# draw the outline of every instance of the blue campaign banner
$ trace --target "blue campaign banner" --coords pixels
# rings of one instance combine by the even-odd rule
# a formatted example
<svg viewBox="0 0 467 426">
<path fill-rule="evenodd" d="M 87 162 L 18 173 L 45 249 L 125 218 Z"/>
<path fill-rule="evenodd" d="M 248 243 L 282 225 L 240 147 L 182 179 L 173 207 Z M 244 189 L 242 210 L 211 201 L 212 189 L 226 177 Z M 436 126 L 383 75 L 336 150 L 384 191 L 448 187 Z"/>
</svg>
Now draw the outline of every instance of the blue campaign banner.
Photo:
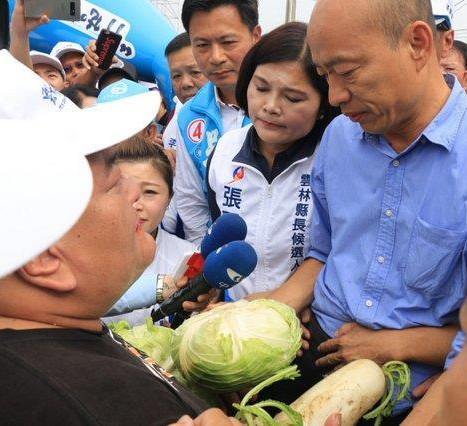
<svg viewBox="0 0 467 426">
<path fill-rule="evenodd" d="M 37 50 L 49 53 L 55 44 L 60 41 L 70 41 L 78 43 L 85 48 L 90 39 L 96 39 L 101 29 L 108 29 L 118 33 L 123 36 L 117 55 L 120 59 L 128 61 L 135 66 L 141 79 L 147 81 L 156 81 L 166 101 L 173 107 L 172 100 L 173 95 L 169 73 L 164 51 L 167 44 L 177 33 L 168 21 L 149 0 L 81 0 L 81 20 L 76 22 L 66 21 L 52 21 L 48 24 L 41 26 L 30 34 L 31 49 Z M 9 0 L 10 13 L 13 9 L 15 1 Z"/>
</svg>

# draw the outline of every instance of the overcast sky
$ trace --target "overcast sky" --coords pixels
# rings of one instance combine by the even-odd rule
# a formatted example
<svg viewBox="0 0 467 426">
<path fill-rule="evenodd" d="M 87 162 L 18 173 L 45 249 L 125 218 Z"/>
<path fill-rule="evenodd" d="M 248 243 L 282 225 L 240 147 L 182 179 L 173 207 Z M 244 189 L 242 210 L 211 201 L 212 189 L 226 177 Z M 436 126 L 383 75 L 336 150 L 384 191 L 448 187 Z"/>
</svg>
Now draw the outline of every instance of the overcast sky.
<svg viewBox="0 0 467 426">
<path fill-rule="evenodd" d="M 285 18 L 286 0 L 259 0 L 259 4 L 260 22 L 263 28 L 263 31 L 266 32 L 283 23 Z M 454 28 L 460 30 L 455 37 L 466 42 L 467 42 L 467 0 L 454 0 L 455 9 Z M 296 19 L 300 21 L 308 22 L 315 0 L 296 0 Z"/>
</svg>

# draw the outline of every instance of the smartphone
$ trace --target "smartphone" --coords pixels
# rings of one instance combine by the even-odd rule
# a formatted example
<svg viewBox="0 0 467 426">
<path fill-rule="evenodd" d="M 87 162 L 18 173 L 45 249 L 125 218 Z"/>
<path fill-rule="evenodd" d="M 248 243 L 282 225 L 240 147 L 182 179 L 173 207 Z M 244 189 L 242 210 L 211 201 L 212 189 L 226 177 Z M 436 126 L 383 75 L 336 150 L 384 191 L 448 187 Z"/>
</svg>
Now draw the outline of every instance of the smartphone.
<svg viewBox="0 0 467 426">
<path fill-rule="evenodd" d="M 98 67 L 103 70 L 107 70 L 111 66 L 112 59 L 115 54 L 116 53 L 122 38 L 120 34 L 115 33 L 106 29 L 102 29 L 96 41 L 96 53 L 99 57 L 98 62 Z"/>
<path fill-rule="evenodd" d="M 9 45 L 9 7 L 8 0 L 0 0 L 0 49 L 8 49 Z"/>
<path fill-rule="evenodd" d="M 81 12 L 81 0 L 24 0 L 25 17 L 36 18 L 46 14 L 51 19 L 60 20 L 75 21 L 80 20 Z"/>
</svg>

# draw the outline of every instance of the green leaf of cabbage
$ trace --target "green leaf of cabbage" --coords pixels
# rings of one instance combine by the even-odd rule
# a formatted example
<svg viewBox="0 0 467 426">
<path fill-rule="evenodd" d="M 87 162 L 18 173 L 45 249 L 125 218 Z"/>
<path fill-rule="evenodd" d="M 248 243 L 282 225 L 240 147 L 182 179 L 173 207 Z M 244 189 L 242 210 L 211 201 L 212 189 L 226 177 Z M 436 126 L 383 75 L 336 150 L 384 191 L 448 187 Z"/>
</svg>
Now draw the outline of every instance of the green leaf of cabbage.
<svg viewBox="0 0 467 426">
<path fill-rule="evenodd" d="M 173 372 L 174 368 L 174 364 L 171 355 L 171 349 L 174 330 L 166 327 L 159 326 L 155 326 L 152 322 L 151 318 L 147 318 L 145 324 L 132 327 L 125 320 L 110 324 L 109 328 L 114 332 L 118 334 L 125 340 L 136 348 L 143 351 L 148 355 L 159 365 L 167 371 Z"/>
<path fill-rule="evenodd" d="M 288 306 L 273 300 L 256 300 L 251 302 L 241 301 L 222 305 L 212 310 L 192 317 L 181 325 L 175 332 L 172 349 L 172 357 L 177 368 L 188 381 L 218 392 L 230 392 L 254 385 L 269 377 L 290 364 L 301 346 L 301 330 L 300 323 L 294 311 Z"/>
</svg>

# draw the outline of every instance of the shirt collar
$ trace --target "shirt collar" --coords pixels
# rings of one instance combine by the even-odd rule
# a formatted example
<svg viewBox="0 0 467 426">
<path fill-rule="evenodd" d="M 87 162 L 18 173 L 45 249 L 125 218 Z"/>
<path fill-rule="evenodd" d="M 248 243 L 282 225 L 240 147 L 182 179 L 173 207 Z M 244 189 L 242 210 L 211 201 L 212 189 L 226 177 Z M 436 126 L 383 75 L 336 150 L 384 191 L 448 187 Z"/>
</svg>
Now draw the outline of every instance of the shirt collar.
<svg viewBox="0 0 467 426">
<path fill-rule="evenodd" d="M 467 96 L 464 89 L 461 86 L 456 77 L 450 74 L 444 74 L 444 78 L 446 82 L 451 89 L 451 93 L 443 107 L 436 116 L 423 131 L 418 140 L 424 140 L 444 147 L 449 151 L 451 151 L 455 143 L 459 126 L 462 119 L 467 108 Z M 377 143 L 380 139 L 381 135 L 372 134 L 365 132 L 358 124 L 355 138 L 357 139 L 372 143 Z"/>
<path fill-rule="evenodd" d="M 284 151 L 278 154 L 279 157 L 287 158 L 287 160 L 293 163 L 302 159 L 309 157 L 313 154 L 318 143 L 319 139 L 315 132 L 312 130 L 309 134 L 295 143 Z M 233 161 L 254 165 L 255 161 L 255 157 L 254 155 L 263 157 L 259 149 L 258 136 L 254 127 L 251 126 L 247 134 L 243 145 L 241 149 L 235 157 Z"/>
<path fill-rule="evenodd" d="M 452 89 L 449 98 L 439 113 L 425 129 L 422 134 L 430 142 L 443 146 L 449 151 L 451 151 L 457 138 L 458 130 L 467 108 L 467 95 L 455 76 L 448 74 L 444 76 L 447 83 Z"/>
<path fill-rule="evenodd" d="M 239 111 L 240 109 L 237 105 L 233 104 L 228 104 L 221 100 L 219 93 L 219 90 L 216 86 L 214 92 L 215 96 L 215 100 L 220 110 L 222 107 L 226 108 L 230 108 Z"/>
</svg>

